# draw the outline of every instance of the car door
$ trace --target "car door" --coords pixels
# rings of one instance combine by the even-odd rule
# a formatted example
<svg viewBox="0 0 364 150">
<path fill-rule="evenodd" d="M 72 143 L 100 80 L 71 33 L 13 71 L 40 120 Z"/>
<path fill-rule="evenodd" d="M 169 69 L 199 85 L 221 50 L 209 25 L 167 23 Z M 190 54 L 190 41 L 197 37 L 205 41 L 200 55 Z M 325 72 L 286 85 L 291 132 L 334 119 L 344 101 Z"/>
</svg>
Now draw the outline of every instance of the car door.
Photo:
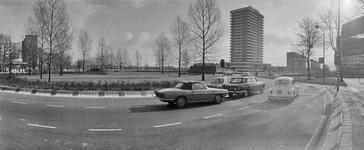
<svg viewBox="0 0 364 150">
<path fill-rule="evenodd" d="M 258 87 L 257 88 L 257 83 L 255 79 L 256 78 L 249 78 L 248 81 L 248 83 L 250 87 L 250 92 L 256 92 Z"/>
<path fill-rule="evenodd" d="M 202 101 L 211 100 L 210 96 L 213 94 L 210 94 L 206 87 L 203 83 L 194 83 L 192 86 L 192 93 L 193 101 Z"/>
</svg>

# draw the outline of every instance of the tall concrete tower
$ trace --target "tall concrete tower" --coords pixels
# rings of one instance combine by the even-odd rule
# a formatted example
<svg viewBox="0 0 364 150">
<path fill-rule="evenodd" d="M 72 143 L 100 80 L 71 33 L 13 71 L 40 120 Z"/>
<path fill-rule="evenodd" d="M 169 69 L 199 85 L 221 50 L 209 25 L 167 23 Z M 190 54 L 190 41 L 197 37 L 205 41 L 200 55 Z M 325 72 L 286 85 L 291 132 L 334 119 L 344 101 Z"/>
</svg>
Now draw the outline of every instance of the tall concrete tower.
<svg viewBox="0 0 364 150">
<path fill-rule="evenodd" d="M 230 62 L 246 62 L 263 63 L 263 26 L 264 20 L 263 22 L 264 17 L 259 11 L 251 6 L 250 6 L 230 11 L 231 17 L 230 23 L 231 27 L 230 46 Z"/>
</svg>

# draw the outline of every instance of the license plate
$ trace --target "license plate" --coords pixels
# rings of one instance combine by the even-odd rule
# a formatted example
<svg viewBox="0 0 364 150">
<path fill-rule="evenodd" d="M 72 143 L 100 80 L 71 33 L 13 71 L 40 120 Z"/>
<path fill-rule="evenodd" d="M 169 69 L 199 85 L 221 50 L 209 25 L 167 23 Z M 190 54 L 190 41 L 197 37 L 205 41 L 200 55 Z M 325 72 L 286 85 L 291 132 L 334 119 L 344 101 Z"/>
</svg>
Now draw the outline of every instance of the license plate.
<svg viewBox="0 0 364 150">
<path fill-rule="evenodd" d="M 277 90 L 277 94 L 282 94 L 282 90 Z"/>
</svg>

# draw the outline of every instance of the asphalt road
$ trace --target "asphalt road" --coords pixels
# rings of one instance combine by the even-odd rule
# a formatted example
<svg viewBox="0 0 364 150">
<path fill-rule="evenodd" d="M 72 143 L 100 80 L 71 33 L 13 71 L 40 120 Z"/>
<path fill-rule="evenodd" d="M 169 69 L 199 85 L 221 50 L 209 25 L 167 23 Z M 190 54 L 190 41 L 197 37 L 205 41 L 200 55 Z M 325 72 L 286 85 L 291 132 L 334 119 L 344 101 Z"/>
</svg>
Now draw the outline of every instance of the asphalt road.
<svg viewBox="0 0 364 150">
<path fill-rule="evenodd" d="M 327 132 L 325 128 L 317 130 L 319 126 L 326 127 L 329 123 L 328 117 L 331 111 L 324 111 L 327 95 L 322 94 L 325 88 L 311 85 L 301 84 L 300 93 L 294 102 L 284 101 L 269 102 L 267 98 L 268 90 L 272 85 L 271 80 L 261 79 L 267 83 L 267 88 L 263 94 L 255 94 L 246 98 L 239 97 L 227 98 L 222 104 L 204 103 L 190 104 L 186 107 L 181 109 L 161 102 L 153 98 L 115 98 L 111 99 L 105 98 L 72 98 L 15 94 L 0 92 L 0 149 L 126 149 L 157 149 L 175 149 L 184 150 L 207 149 L 211 150 L 218 149 L 285 149 L 289 150 L 296 149 L 319 149 L 322 145 Z"/>
</svg>

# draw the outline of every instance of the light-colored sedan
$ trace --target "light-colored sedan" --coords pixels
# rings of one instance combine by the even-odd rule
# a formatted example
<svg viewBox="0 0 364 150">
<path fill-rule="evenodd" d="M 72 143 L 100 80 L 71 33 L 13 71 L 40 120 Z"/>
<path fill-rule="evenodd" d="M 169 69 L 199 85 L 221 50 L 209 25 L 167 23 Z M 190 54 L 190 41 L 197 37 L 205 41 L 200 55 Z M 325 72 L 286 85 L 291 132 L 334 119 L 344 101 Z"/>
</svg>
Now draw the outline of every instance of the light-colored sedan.
<svg viewBox="0 0 364 150">
<path fill-rule="evenodd" d="M 230 82 L 231 78 L 232 77 L 214 77 L 214 79 L 213 77 L 207 85 L 209 88 L 218 88 L 222 89 L 224 87 L 222 86 Z"/>
<path fill-rule="evenodd" d="M 274 80 L 274 84 L 272 88 L 270 88 L 268 98 L 268 100 L 291 100 L 293 101 L 299 94 L 299 85 L 296 84 L 294 78 L 290 77 L 279 77 Z"/>
<path fill-rule="evenodd" d="M 171 88 L 167 88 L 159 90 L 155 90 L 154 92 L 157 98 L 161 100 L 162 102 L 166 102 L 170 104 L 174 104 L 179 107 L 184 107 L 187 103 L 194 102 L 213 102 L 217 104 L 221 103 L 227 94 L 228 92 L 226 89 L 208 88 L 204 83 L 196 81 L 182 81 L 184 82 L 179 82 L 175 87 Z"/>
</svg>

